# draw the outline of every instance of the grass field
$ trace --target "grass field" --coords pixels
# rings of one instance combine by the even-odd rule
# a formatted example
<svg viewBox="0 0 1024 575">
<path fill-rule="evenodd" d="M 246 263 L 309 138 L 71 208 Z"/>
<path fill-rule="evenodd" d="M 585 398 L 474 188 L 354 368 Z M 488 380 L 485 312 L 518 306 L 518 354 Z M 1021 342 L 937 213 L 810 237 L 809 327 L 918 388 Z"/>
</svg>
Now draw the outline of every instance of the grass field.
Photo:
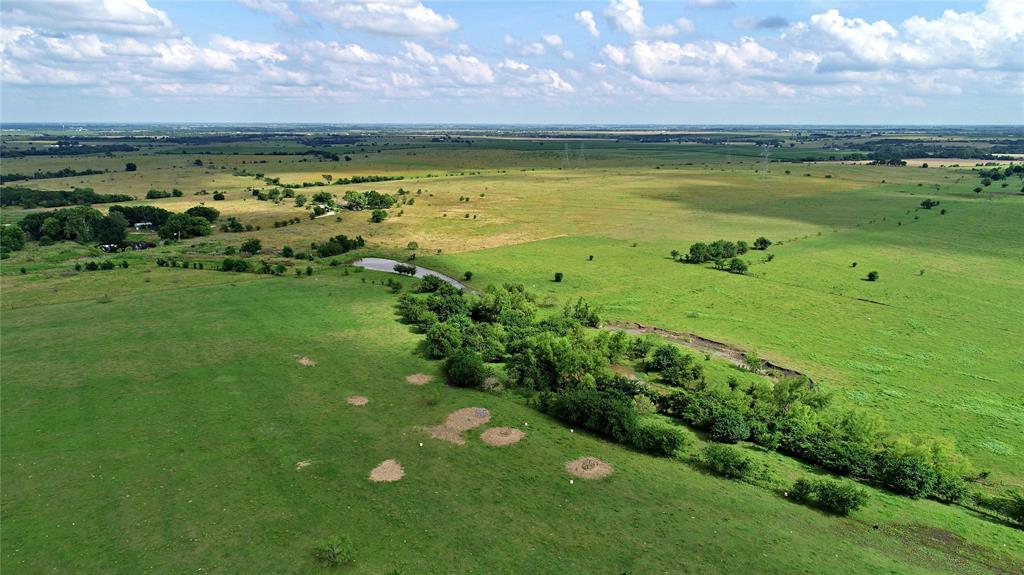
<svg viewBox="0 0 1024 575">
<path fill-rule="evenodd" d="M 480 138 L 470 147 L 397 136 L 373 146 L 335 146 L 354 159 L 336 162 L 258 153 L 295 149 L 280 143 L 176 146 L 162 145 L 124 155 L 4 159 L 3 174 L 70 168 L 112 170 L 99 175 L 17 183 L 43 190 L 90 186 L 98 192 L 143 195 L 147 189 L 182 189 L 183 197 L 135 201 L 180 212 L 202 201 L 261 230 L 214 235 L 124 255 L 131 268 L 75 274 L 74 263 L 105 258 L 95 248 L 68 243 L 28 247 L 2 262 L 0 360 L 3 465 L 2 564 L 16 572 L 311 571 L 314 542 L 337 532 L 351 537 L 358 552 L 352 572 L 732 573 L 736 572 L 1007 573 L 1024 571 L 1023 533 L 965 508 L 907 499 L 872 488 L 869 507 L 841 519 L 787 501 L 774 488 L 722 480 L 686 462 L 640 454 L 550 421 L 515 396 L 405 383 L 405 375 L 441 369 L 418 352 L 419 337 L 394 320 L 393 297 L 379 273 L 344 273 L 315 260 L 313 277 L 275 277 L 213 272 L 224 248 L 256 236 L 270 261 L 302 269 L 308 264 L 272 254 L 285 245 L 301 250 L 337 234 L 364 235 L 369 245 L 338 260 L 370 255 L 402 258 L 458 276 L 472 270 L 474 288 L 515 280 L 548 301 L 562 302 L 582 296 L 603 305 L 605 317 L 697 333 L 801 370 L 836 392 L 839 404 L 881 415 L 895 432 L 951 438 L 989 478 L 991 492 L 1024 485 L 1024 400 L 1018 342 L 1024 339 L 1024 201 L 1016 186 L 973 192 L 979 178 L 966 167 L 901 168 L 834 162 L 776 163 L 761 177 L 753 145 L 714 145 L 586 141 L 586 163 L 561 169 L 563 142 Z M 403 181 L 296 189 L 296 193 L 411 190 L 416 204 L 396 207 L 384 223 L 371 224 L 367 213 L 346 211 L 310 220 L 306 209 L 256 200 L 246 188 L 272 188 L 241 169 L 296 183 L 361 175 L 402 175 Z M 420 429 L 467 405 L 489 408 L 495 424 L 527 429 L 525 441 L 506 449 L 486 446 L 473 434 L 462 448 L 430 439 Z M 769 250 L 749 252 L 750 273 L 742 276 L 673 261 L 668 254 L 698 241 L 753 239 L 763 235 L 776 242 Z M 781 455 L 746 446 L 745 452 L 772 470 L 774 487 L 817 471 Z M 616 467 L 608 480 L 570 483 L 562 465 L 579 455 L 595 455 Z M 407 476 L 395 485 L 370 483 L 368 471 L 388 457 L 401 461 Z M 207 271 L 156 268 L 157 256 L 207 262 Z M 3 208 L 3 222 L 18 220 L 27 210 Z M 346 406 L 347 395 L 367 395 L 366 407 Z M 777 153 L 799 157 L 818 149 L 810 145 Z M 717 364 L 709 372 L 720 380 L 735 370 Z M 935 210 L 917 209 L 925 197 L 942 202 Z M 295 217 L 302 223 L 274 229 L 273 222 Z M 217 203 L 199 190 L 227 192 Z M 879 271 L 879 282 L 863 281 L 868 271 Z"/>
</svg>

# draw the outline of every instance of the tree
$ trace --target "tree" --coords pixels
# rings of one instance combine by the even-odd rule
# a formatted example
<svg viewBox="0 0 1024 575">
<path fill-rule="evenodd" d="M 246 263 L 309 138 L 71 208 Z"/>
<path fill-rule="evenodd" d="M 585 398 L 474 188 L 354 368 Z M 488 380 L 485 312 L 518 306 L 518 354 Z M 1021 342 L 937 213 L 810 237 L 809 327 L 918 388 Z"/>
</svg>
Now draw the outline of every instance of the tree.
<svg viewBox="0 0 1024 575">
<path fill-rule="evenodd" d="M 0 248 L 11 251 L 18 251 L 24 248 L 26 240 L 26 236 L 23 230 L 18 225 L 5 225 L 0 230 Z"/>
<path fill-rule="evenodd" d="M 307 201 L 307 196 L 303 194 L 297 194 L 294 200 L 294 205 L 297 207 L 303 207 Z"/>
<path fill-rule="evenodd" d="M 217 201 L 221 201 L 225 200 L 225 194 L 221 192 L 218 191 L 213 194 L 213 200 Z"/>
<path fill-rule="evenodd" d="M 473 276 L 473 272 L 467 270 L 464 274 L 464 279 L 465 281 L 469 281 L 471 280 Z"/>
<path fill-rule="evenodd" d="M 126 239 L 128 222 L 126 218 L 119 212 L 111 212 L 108 216 L 102 218 L 95 224 L 94 228 L 95 240 L 103 244 L 119 244 Z"/>
<path fill-rule="evenodd" d="M 925 209 L 930 209 L 940 204 L 940 202 L 929 198 L 925 200 L 920 203 L 921 207 Z"/>
<path fill-rule="evenodd" d="M 754 248 L 760 250 L 764 250 L 768 248 L 772 244 L 771 240 L 770 240 L 763 236 L 757 238 L 754 242 Z"/>
<path fill-rule="evenodd" d="M 562 282 L 563 278 L 564 277 L 562 272 L 556 272 L 554 275 L 554 280 L 557 284 L 558 283 Z"/>
<path fill-rule="evenodd" d="M 257 238 L 251 238 L 244 241 L 240 247 L 240 252 L 246 252 L 252 254 L 256 254 L 261 252 L 262 248 L 261 241 Z"/>
<path fill-rule="evenodd" d="M 372 210 L 371 216 L 369 221 L 373 223 L 378 223 L 382 222 L 387 218 L 388 214 L 386 210 L 378 209 Z"/>
<path fill-rule="evenodd" d="M 284 246 L 281 250 L 281 256 L 284 257 L 290 258 L 294 256 L 294 250 L 289 246 Z"/>
<path fill-rule="evenodd" d="M 305 274 L 306 276 L 310 276 L 313 275 L 313 270 L 311 266 L 307 266 L 305 270 Z"/>
<path fill-rule="evenodd" d="M 450 385 L 460 387 L 479 388 L 483 386 L 487 376 L 487 369 L 480 353 L 468 348 L 464 347 L 453 352 L 446 361 L 444 368 L 447 380 Z"/>
<path fill-rule="evenodd" d="M 874 282 L 878 280 L 879 278 L 879 273 L 876 271 L 872 271 L 867 274 L 867 281 Z"/>
<path fill-rule="evenodd" d="M 192 216 L 182 213 L 177 213 L 170 216 L 158 232 L 161 238 L 168 239 L 184 239 L 192 237 L 205 236 L 210 234 L 211 228 L 209 221 L 204 218 Z"/>
<path fill-rule="evenodd" d="M 63 226 L 58 218 L 54 217 L 47 217 L 42 223 L 40 230 L 41 236 L 53 240 L 60 240 L 64 238 L 64 233 Z"/>
<path fill-rule="evenodd" d="M 738 255 L 743 255 L 749 251 L 749 244 L 745 241 L 741 240 L 736 242 L 736 249 Z"/>
<path fill-rule="evenodd" d="M 740 274 L 744 274 L 748 271 L 748 266 L 746 262 L 739 258 L 733 258 L 729 264 L 729 271 L 733 273 Z"/>
<path fill-rule="evenodd" d="M 742 414 L 735 408 L 720 408 L 714 415 L 714 420 L 710 429 L 711 437 L 714 441 L 733 444 L 748 438 L 750 434 L 750 429 Z"/>
<path fill-rule="evenodd" d="M 673 250 L 668 254 L 673 257 L 671 258 L 674 260 L 678 260 L 679 258 L 679 250 Z"/>
<path fill-rule="evenodd" d="M 463 340 L 460 330 L 451 323 L 443 321 L 435 324 L 427 331 L 424 344 L 427 352 L 432 358 L 441 358 L 448 357 L 462 346 Z"/>
<path fill-rule="evenodd" d="M 137 171 L 137 165 L 133 162 L 127 162 L 125 166 L 125 171 L 128 172 L 133 172 Z"/>
<path fill-rule="evenodd" d="M 201 217 L 212 223 L 218 219 L 220 214 L 219 210 L 211 207 L 203 206 L 195 206 L 188 209 L 185 213 L 191 216 Z"/>
</svg>

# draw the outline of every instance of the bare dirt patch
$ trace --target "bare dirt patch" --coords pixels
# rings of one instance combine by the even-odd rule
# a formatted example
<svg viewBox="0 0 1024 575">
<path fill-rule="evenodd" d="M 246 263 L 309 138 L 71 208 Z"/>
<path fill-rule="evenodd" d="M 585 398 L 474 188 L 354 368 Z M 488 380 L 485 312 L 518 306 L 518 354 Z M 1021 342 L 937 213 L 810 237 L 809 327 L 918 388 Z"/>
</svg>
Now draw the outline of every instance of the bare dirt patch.
<svg viewBox="0 0 1024 575">
<path fill-rule="evenodd" d="M 312 461 L 310 460 L 303 460 L 296 463 L 296 467 L 295 468 L 296 470 L 300 470 L 310 465 L 311 465 Z"/>
<path fill-rule="evenodd" d="M 307 366 L 316 366 L 317 362 L 307 357 L 303 356 L 297 360 L 300 365 Z"/>
<path fill-rule="evenodd" d="M 565 464 L 566 471 L 575 476 L 584 479 L 599 479 L 610 475 L 613 471 L 612 466 L 594 457 L 585 456 L 570 461 Z"/>
<path fill-rule="evenodd" d="M 480 436 L 482 441 L 487 444 L 493 446 L 505 446 L 517 443 L 525 436 L 525 433 L 519 429 L 506 427 L 496 427 L 485 430 Z"/>
<path fill-rule="evenodd" d="M 470 407 L 457 410 L 448 415 L 444 423 L 437 426 L 426 428 L 427 432 L 434 438 L 443 440 L 462 445 L 466 442 L 463 433 L 486 424 L 491 419 L 491 414 L 487 409 L 476 407 Z"/>
<path fill-rule="evenodd" d="M 410 375 L 405 378 L 408 383 L 415 385 L 424 385 L 429 382 L 433 380 L 433 376 L 426 374 L 418 373 Z"/>
<path fill-rule="evenodd" d="M 368 404 L 368 399 L 364 396 L 349 396 L 346 401 L 349 405 L 358 406 L 362 406 Z"/>
<path fill-rule="evenodd" d="M 376 482 L 392 482 L 400 480 L 404 477 L 404 469 L 396 460 L 389 459 L 384 461 L 372 470 L 369 476 L 370 480 Z"/>
</svg>

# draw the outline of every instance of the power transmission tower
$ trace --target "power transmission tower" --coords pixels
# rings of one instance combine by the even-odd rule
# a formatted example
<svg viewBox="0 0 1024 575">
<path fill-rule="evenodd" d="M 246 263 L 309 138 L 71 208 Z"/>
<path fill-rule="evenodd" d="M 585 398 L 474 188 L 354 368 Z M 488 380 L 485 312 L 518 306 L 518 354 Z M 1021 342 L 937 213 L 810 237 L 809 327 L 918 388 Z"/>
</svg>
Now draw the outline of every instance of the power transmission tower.
<svg viewBox="0 0 1024 575">
<path fill-rule="evenodd" d="M 561 164 L 561 169 L 568 169 L 571 165 L 569 145 L 568 143 L 564 143 L 564 149 Z"/>
<path fill-rule="evenodd" d="M 581 168 L 585 167 L 586 160 L 585 145 L 586 144 L 582 143 L 580 145 L 578 160 L 579 167 Z"/>
<path fill-rule="evenodd" d="M 770 149 L 768 145 L 762 145 L 759 173 L 763 178 L 768 176 L 768 169 Z"/>
</svg>

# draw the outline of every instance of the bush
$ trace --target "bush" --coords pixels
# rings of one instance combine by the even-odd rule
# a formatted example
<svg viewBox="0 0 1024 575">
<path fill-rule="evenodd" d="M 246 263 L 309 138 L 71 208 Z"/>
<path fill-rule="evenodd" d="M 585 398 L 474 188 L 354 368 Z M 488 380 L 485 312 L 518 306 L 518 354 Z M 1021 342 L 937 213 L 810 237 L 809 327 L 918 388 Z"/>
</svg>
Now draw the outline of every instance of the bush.
<svg viewBox="0 0 1024 575">
<path fill-rule="evenodd" d="M 686 447 L 688 440 L 682 430 L 675 426 L 669 424 L 657 422 L 641 422 L 634 425 L 630 432 L 629 442 L 636 448 L 642 451 L 659 455 L 672 455 Z"/>
<path fill-rule="evenodd" d="M 881 453 L 879 464 L 879 470 L 883 484 L 892 491 L 915 498 L 928 495 L 933 489 L 937 480 L 937 474 L 931 462 L 922 455 L 914 454 L 898 454 L 891 451 Z"/>
<path fill-rule="evenodd" d="M 562 272 L 556 272 L 554 275 L 554 280 L 557 284 L 558 283 L 562 282 L 563 278 L 564 277 Z"/>
<path fill-rule="evenodd" d="M 240 251 L 252 254 L 256 254 L 261 252 L 262 248 L 261 241 L 257 238 L 251 238 L 244 241 L 240 247 Z"/>
<path fill-rule="evenodd" d="M 867 491 L 850 482 L 841 482 L 825 479 L 815 481 L 800 479 L 795 482 L 792 495 L 794 499 L 801 502 L 810 503 L 830 512 L 844 516 L 862 507 L 867 503 L 868 497 Z"/>
<path fill-rule="evenodd" d="M 463 342 L 462 335 L 459 329 L 453 325 L 447 322 L 438 322 L 431 327 L 426 331 L 425 347 L 428 354 L 434 358 L 442 358 L 447 357 L 453 353 L 461 347 Z"/>
<path fill-rule="evenodd" d="M 188 209 L 185 213 L 191 216 L 201 217 L 212 223 L 216 221 L 219 218 L 220 214 L 219 210 L 211 207 L 203 206 L 195 206 Z"/>
<path fill-rule="evenodd" d="M 0 246 L 6 250 L 13 251 L 18 251 L 24 248 L 26 240 L 26 236 L 22 228 L 16 225 L 5 225 L 0 230 Z"/>
<path fill-rule="evenodd" d="M 372 223 L 378 223 L 382 222 L 386 219 L 388 215 L 387 211 L 381 209 L 377 209 L 372 211 L 371 216 L 369 221 Z"/>
<path fill-rule="evenodd" d="M 750 459 L 735 448 L 722 445 L 710 445 L 704 449 L 701 459 L 702 464 L 709 470 L 720 476 L 735 479 L 743 479 L 750 475 L 753 465 Z"/>
<path fill-rule="evenodd" d="M 754 242 L 754 248 L 760 250 L 764 250 L 768 248 L 772 244 L 771 240 L 770 240 L 762 236 L 757 238 Z"/>
<path fill-rule="evenodd" d="M 879 278 L 879 273 L 876 271 L 872 271 L 867 274 L 866 280 L 872 282 L 876 282 Z"/>
<path fill-rule="evenodd" d="M 219 191 L 214 193 L 212 197 L 214 201 L 221 201 L 225 200 L 225 194 Z"/>
<path fill-rule="evenodd" d="M 936 479 L 931 496 L 934 499 L 947 503 L 958 503 L 966 499 L 969 493 L 969 489 L 965 481 L 954 473 L 947 471 L 939 471 L 936 475 Z"/>
<path fill-rule="evenodd" d="M 450 355 L 445 364 L 445 373 L 449 384 L 458 387 L 482 388 L 488 374 L 487 369 L 480 354 L 468 348 L 461 348 Z"/>
<path fill-rule="evenodd" d="M 713 417 L 713 422 L 711 426 L 710 433 L 711 437 L 714 441 L 733 444 L 748 438 L 750 434 L 750 429 L 742 414 L 736 409 L 729 407 L 717 409 Z"/>
<path fill-rule="evenodd" d="M 614 391 L 599 391 L 593 388 L 579 387 L 558 393 L 546 392 L 540 396 L 538 406 L 540 410 L 564 422 L 571 423 L 621 442 L 630 442 L 633 438 L 632 433 L 638 427 L 637 416 L 628 397 L 620 392 Z"/>
<path fill-rule="evenodd" d="M 746 262 L 739 258 L 732 258 L 729 264 L 729 268 L 728 268 L 731 273 L 741 274 L 745 274 L 748 270 L 748 266 Z"/>
<path fill-rule="evenodd" d="M 393 268 L 395 272 L 403 275 L 414 276 L 417 270 L 416 266 L 408 264 L 396 263 Z"/>
<path fill-rule="evenodd" d="M 336 567 L 354 562 L 354 548 L 350 540 L 345 536 L 334 535 L 318 542 L 315 551 L 315 557 L 318 562 L 325 566 L 332 567 Z"/>
</svg>

